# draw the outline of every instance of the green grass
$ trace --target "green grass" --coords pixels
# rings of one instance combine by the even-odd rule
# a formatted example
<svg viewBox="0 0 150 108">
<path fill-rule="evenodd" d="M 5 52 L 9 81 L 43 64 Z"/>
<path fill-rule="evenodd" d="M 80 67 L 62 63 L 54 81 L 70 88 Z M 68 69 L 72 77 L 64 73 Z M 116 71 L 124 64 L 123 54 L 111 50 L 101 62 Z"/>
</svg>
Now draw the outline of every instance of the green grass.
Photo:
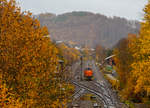
<svg viewBox="0 0 150 108">
<path fill-rule="evenodd" d="M 134 103 L 133 103 L 129 101 L 125 101 L 125 104 L 129 106 L 129 108 L 135 108 Z"/>
</svg>

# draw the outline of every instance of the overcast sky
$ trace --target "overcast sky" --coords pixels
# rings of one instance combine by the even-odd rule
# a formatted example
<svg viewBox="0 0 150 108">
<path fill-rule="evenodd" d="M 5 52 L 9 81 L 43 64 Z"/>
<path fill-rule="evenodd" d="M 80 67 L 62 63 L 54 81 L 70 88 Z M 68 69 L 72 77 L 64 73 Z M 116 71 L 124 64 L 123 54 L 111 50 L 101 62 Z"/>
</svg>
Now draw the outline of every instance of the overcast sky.
<svg viewBox="0 0 150 108">
<path fill-rule="evenodd" d="M 34 14 L 36 14 L 48 12 L 57 14 L 61 14 L 66 12 L 77 11 L 88 11 L 96 13 L 100 13 L 109 16 L 117 16 L 124 17 L 130 19 L 132 19 L 141 20 L 143 16 L 143 12 L 142 10 L 147 2 L 149 0 L 16 0 L 19 4 L 23 10 L 28 10 L 32 12 Z"/>
</svg>

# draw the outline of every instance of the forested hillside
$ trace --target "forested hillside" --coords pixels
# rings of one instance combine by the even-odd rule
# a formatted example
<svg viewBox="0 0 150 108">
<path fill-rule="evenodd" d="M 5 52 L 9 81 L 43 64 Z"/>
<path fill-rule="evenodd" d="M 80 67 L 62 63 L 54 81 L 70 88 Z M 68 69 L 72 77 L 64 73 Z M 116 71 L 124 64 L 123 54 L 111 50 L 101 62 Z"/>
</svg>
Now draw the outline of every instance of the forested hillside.
<svg viewBox="0 0 150 108">
<path fill-rule="evenodd" d="M 123 18 L 117 17 L 110 18 L 100 14 L 96 14 L 88 12 L 73 12 L 69 13 L 66 13 L 61 15 L 57 15 L 48 13 L 45 14 L 41 14 L 37 16 L 41 23 L 43 25 L 47 26 L 50 33 L 51 33 L 51 37 L 53 40 L 72 41 L 83 46 L 94 47 L 99 44 L 103 45 L 105 47 L 109 48 L 116 44 L 120 39 L 127 36 L 129 32 L 130 33 L 138 33 L 140 25 L 139 24 L 137 21 L 130 21 Z"/>
</svg>

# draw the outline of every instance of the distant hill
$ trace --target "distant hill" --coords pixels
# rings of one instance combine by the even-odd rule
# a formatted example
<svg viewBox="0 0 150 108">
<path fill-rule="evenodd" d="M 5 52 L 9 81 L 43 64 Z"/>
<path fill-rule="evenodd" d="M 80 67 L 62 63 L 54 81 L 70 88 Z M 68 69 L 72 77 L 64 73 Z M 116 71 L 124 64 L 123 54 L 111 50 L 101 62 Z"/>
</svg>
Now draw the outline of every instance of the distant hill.
<svg viewBox="0 0 150 108">
<path fill-rule="evenodd" d="M 40 20 L 41 24 L 48 27 L 51 37 L 53 40 L 70 41 L 74 42 L 82 46 L 88 46 L 93 48 L 97 45 L 100 44 L 104 46 L 105 47 L 109 48 L 116 44 L 120 39 L 127 36 L 129 32 L 130 33 L 138 33 L 140 26 L 139 22 L 137 21 L 131 21 L 124 18 L 116 17 L 111 18 L 100 14 L 96 14 L 88 12 L 70 12 L 72 13 L 67 13 L 59 15 L 51 14 L 52 13 L 41 14 L 36 17 Z"/>
</svg>

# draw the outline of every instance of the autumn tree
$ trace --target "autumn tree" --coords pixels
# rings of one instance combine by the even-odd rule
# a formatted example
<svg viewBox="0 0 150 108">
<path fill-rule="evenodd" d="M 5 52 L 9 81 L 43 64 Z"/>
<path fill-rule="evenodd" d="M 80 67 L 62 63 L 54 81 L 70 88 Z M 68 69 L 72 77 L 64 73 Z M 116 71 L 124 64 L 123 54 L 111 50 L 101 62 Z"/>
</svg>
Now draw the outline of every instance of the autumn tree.
<svg viewBox="0 0 150 108">
<path fill-rule="evenodd" d="M 115 56 L 116 55 L 114 58 L 115 58 L 116 67 L 116 71 L 118 72 L 120 84 L 120 87 L 123 88 L 125 87 L 128 80 L 130 76 L 131 70 L 131 65 L 133 61 L 132 52 L 130 47 L 131 45 L 129 44 L 133 43 L 133 40 L 136 39 L 136 35 L 132 34 L 130 34 L 129 33 L 128 38 L 121 39 L 118 43 L 117 47 L 114 51 Z"/>
<path fill-rule="evenodd" d="M 61 54 L 65 60 L 67 64 L 67 65 L 71 65 L 78 60 L 79 60 L 80 55 L 81 55 L 79 51 L 77 49 L 73 48 L 72 48 L 68 46 L 64 43 L 59 44 L 57 45 Z"/>
<path fill-rule="evenodd" d="M 121 61 L 125 63 L 129 63 L 130 66 L 123 69 L 124 70 L 128 70 L 126 68 L 130 69 L 130 72 L 128 77 L 127 78 L 123 92 L 123 97 L 126 99 L 133 100 L 131 101 L 138 102 L 142 102 L 149 101 L 150 99 L 150 79 L 150 0 L 146 6 L 145 6 L 144 10 L 145 14 L 144 16 L 144 20 L 141 24 L 141 27 L 139 35 L 136 39 L 134 39 L 130 37 L 129 40 L 130 40 L 128 46 L 129 52 L 132 52 L 125 55 L 132 58 L 128 59 L 127 60 L 126 56 L 122 57 L 123 58 L 118 59 L 119 65 L 124 66 L 119 62 Z M 125 76 L 123 73 L 125 72 L 120 68 L 118 68 L 122 70 L 117 71 L 124 75 Z M 131 59 L 131 62 L 128 61 Z M 121 78 L 125 78 L 127 77 L 123 77 Z M 125 54 L 125 53 L 126 52 L 122 53 Z M 125 71 L 127 72 L 129 71 Z"/>
<path fill-rule="evenodd" d="M 37 19 L 33 18 L 31 13 L 27 12 L 21 12 L 20 8 L 16 6 L 15 0 L 1 0 L 0 3 L 0 73 L 2 76 L 2 84 L 1 82 L 2 87 L 10 89 L 11 87 L 13 93 L 15 96 L 14 98 L 22 100 L 22 107 L 37 107 L 35 108 L 41 107 L 45 108 L 50 107 L 56 107 L 60 105 L 60 99 L 59 101 L 60 93 L 60 89 L 62 94 L 65 92 L 68 93 L 68 90 L 62 91 L 61 88 L 65 88 L 65 84 L 61 82 L 57 82 L 60 78 L 55 74 L 59 72 L 61 75 L 61 71 L 57 68 L 60 66 L 58 62 L 59 58 L 58 56 L 59 52 L 55 45 L 51 41 L 47 36 L 49 34 L 46 27 L 41 27 L 39 22 Z M 64 98 L 61 102 L 67 102 Z M 0 97 L 3 95 L 2 93 Z M 65 95 L 60 96 L 62 97 Z"/>
<path fill-rule="evenodd" d="M 96 60 L 102 63 L 106 56 L 106 49 L 102 46 L 101 45 L 97 45 L 96 48 Z"/>
<path fill-rule="evenodd" d="M 11 93 L 11 90 L 13 89 L 8 89 L 5 83 L 2 83 L 2 79 L 0 79 L 0 107 L 3 108 L 22 108 L 23 104 L 22 106 L 22 103 L 21 103 L 19 98 L 15 98 L 15 94 Z"/>
<path fill-rule="evenodd" d="M 132 64 L 132 69 L 133 67 L 132 73 L 132 77 L 135 83 L 134 84 L 134 92 L 136 95 L 140 95 L 141 97 L 141 101 L 143 97 L 147 97 L 147 99 L 150 95 L 150 0 L 146 6 L 145 6 L 144 10 L 145 14 L 144 16 L 144 20 L 141 24 L 140 36 L 139 37 L 137 41 L 135 46 L 134 51 L 133 58 L 134 56 L 134 62 Z"/>
</svg>

